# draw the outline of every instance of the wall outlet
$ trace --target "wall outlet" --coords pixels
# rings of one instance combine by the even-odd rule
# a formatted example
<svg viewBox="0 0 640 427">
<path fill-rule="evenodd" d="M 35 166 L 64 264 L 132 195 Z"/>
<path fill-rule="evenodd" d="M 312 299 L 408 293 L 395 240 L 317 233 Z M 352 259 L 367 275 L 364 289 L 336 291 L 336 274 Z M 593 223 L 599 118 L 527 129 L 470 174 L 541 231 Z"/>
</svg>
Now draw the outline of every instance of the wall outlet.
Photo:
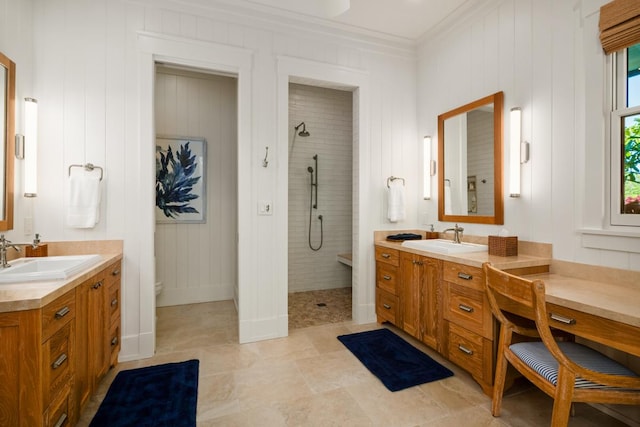
<svg viewBox="0 0 640 427">
<path fill-rule="evenodd" d="M 258 207 L 258 214 L 261 215 L 272 215 L 273 208 L 272 203 L 271 201 L 260 201 Z"/>
</svg>

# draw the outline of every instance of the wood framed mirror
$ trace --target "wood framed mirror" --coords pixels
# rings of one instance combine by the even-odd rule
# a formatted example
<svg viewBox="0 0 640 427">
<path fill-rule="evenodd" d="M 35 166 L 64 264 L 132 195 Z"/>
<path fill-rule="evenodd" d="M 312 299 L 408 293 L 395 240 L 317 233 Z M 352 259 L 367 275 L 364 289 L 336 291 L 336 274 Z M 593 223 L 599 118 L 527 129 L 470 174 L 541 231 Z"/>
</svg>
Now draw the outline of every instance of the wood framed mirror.
<svg viewBox="0 0 640 427">
<path fill-rule="evenodd" d="M 439 182 L 438 217 L 439 221 L 465 223 L 504 224 L 503 193 L 503 167 L 502 163 L 503 143 L 503 92 L 498 92 L 442 114 L 438 116 L 438 142 Z"/>
<path fill-rule="evenodd" d="M 0 52 L 0 96 L 2 100 L 0 103 L 0 114 L 2 118 L 0 126 L 1 143 L 0 148 L 0 180 L 2 181 L 0 187 L 0 231 L 5 231 L 13 229 L 14 172 L 15 134 L 15 63 Z"/>
</svg>

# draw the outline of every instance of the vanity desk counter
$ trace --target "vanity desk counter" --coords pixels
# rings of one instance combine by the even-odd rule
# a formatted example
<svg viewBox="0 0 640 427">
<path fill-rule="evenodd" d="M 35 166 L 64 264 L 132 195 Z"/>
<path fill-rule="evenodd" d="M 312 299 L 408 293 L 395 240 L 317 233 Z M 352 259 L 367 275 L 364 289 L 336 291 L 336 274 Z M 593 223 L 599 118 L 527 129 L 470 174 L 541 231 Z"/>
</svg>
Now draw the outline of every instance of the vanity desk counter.
<svg viewBox="0 0 640 427">
<path fill-rule="evenodd" d="M 535 270 L 540 269 L 539 272 L 546 272 L 548 267 L 551 263 L 551 257 L 523 254 L 506 257 L 490 255 L 486 252 L 476 252 L 456 254 L 447 254 L 435 252 L 424 251 L 406 247 L 399 242 L 384 240 L 376 240 L 374 243 L 376 246 L 399 250 L 459 264 L 473 267 L 482 268 L 482 263 L 489 262 L 497 268 L 505 270 L 514 270 L 526 268 Z"/>
<path fill-rule="evenodd" d="M 114 262 L 122 260 L 122 253 L 111 253 L 109 254 L 101 254 L 102 260 L 78 274 L 76 274 L 66 279 L 34 281 L 30 281 L 18 283 L 6 283 L 0 284 L 0 313 L 37 309 L 41 308 L 58 298 L 82 283 Z"/>
</svg>

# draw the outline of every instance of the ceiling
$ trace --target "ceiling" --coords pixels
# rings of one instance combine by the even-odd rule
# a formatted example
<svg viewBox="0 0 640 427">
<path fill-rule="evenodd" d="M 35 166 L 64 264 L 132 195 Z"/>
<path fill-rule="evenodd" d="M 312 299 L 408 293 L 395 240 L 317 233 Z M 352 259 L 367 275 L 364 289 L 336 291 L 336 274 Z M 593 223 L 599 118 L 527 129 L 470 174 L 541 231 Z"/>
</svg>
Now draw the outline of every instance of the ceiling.
<svg viewBox="0 0 640 427">
<path fill-rule="evenodd" d="M 441 22 L 464 5 L 475 0 L 246 0 L 250 3 L 258 4 L 288 12 L 292 12 L 358 28 L 377 32 L 398 37 L 414 40 Z"/>
</svg>

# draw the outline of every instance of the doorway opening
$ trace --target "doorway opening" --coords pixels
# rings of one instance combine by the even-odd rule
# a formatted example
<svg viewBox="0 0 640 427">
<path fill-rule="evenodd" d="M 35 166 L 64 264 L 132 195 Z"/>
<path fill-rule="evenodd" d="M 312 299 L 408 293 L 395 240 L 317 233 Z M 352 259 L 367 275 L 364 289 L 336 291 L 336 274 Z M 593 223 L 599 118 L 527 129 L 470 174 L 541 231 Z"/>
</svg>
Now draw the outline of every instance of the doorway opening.
<svg viewBox="0 0 640 427">
<path fill-rule="evenodd" d="M 288 195 L 288 313 L 289 329 L 352 320 L 352 273 L 351 260 L 353 233 L 353 91 L 322 87 L 289 82 Z"/>
<path fill-rule="evenodd" d="M 154 109 L 156 141 L 162 137 L 186 142 L 194 162 L 202 165 L 201 174 L 187 177 L 196 181 L 201 191 L 188 194 L 183 203 L 189 204 L 196 197 L 201 199 L 196 220 L 179 211 L 170 217 L 156 205 L 155 250 L 156 307 L 165 307 L 234 299 L 238 281 L 238 251 L 236 238 L 238 229 L 238 161 L 238 120 L 237 115 L 238 81 L 236 77 L 176 66 L 156 64 L 154 94 Z M 162 147 L 156 143 L 156 166 L 158 171 Z M 199 140 L 204 141 L 204 150 L 197 151 L 194 145 Z M 183 161 L 174 152 L 176 167 Z"/>
</svg>

